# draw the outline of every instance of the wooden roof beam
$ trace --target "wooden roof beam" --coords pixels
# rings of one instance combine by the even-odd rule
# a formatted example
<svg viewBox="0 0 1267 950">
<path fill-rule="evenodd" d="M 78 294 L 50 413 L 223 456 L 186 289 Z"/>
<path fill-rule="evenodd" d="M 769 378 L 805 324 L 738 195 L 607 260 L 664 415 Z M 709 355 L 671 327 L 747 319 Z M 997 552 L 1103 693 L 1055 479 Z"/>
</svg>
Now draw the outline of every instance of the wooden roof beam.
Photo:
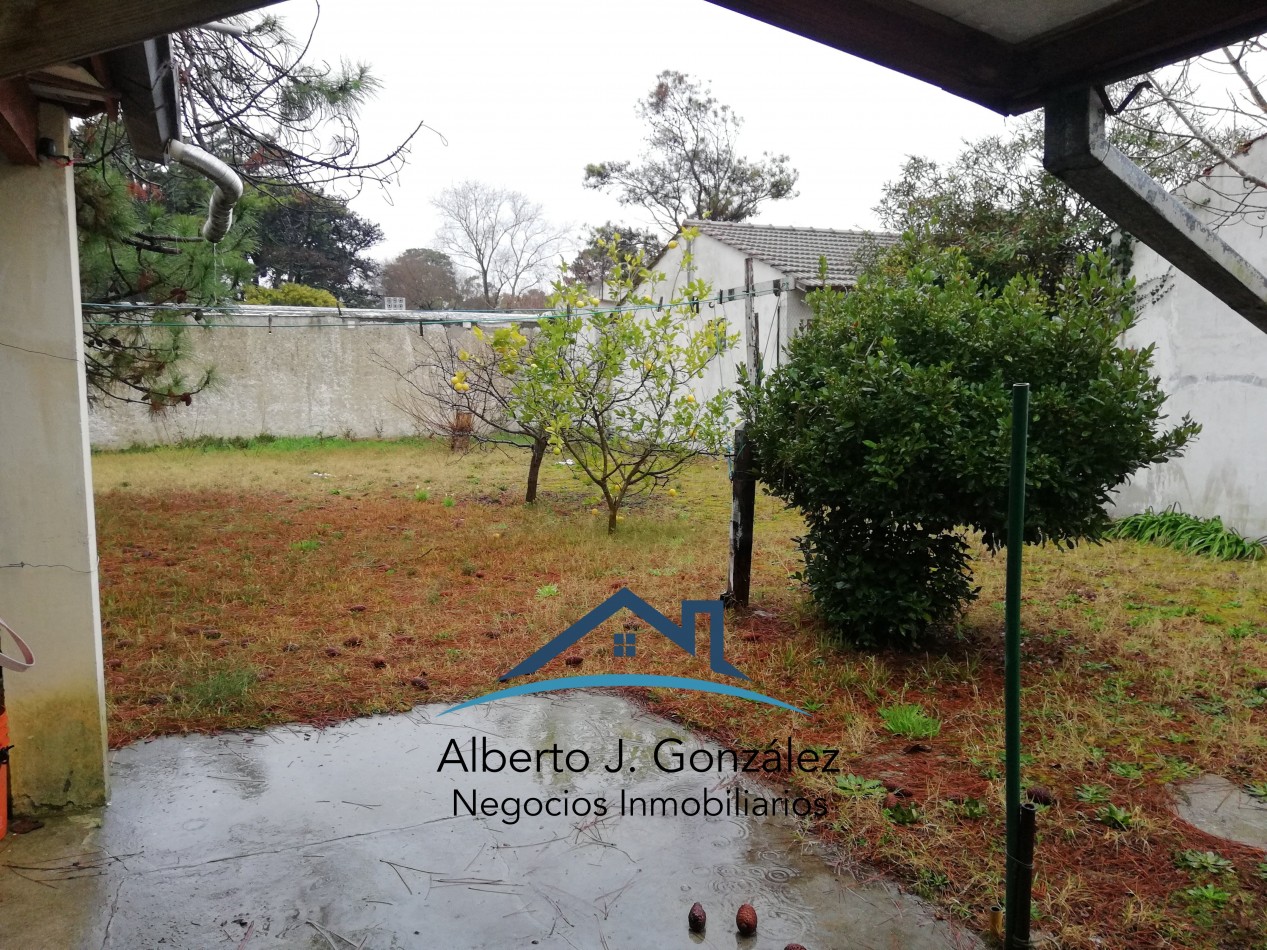
<svg viewBox="0 0 1267 950">
<path fill-rule="evenodd" d="M 267 6 L 279 0 L 117 0 L 107 3 L 96 0 L 3 0 L 0 4 L 0 80 L 15 77 L 34 69 L 77 60 L 162 35 Z"/>
<path fill-rule="evenodd" d="M 0 81 L 0 154 L 12 164 L 29 165 L 38 164 L 38 104 L 25 82 L 18 80 Z"/>
</svg>

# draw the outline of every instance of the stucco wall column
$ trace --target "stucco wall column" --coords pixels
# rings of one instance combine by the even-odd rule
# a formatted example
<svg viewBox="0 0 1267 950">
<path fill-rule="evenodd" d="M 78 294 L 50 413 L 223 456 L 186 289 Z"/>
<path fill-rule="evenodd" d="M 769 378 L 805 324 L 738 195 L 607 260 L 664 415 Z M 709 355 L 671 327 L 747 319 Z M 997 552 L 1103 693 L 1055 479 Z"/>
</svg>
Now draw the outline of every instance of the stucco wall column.
<svg viewBox="0 0 1267 950">
<path fill-rule="evenodd" d="M 0 616 L 30 643 L 37 663 L 29 672 L 5 674 L 4 683 L 13 748 L 11 770 L 14 811 L 27 812 L 101 804 L 106 798 L 106 732 L 94 512 L 91 484 L 72 171 L 47 160 L 36 168 L 0 164 Z M 41 135 L 53 138 L 59 153 L 66 154 L 67 120 L 64 111 L 44 105 L 40 114 Z"/>
</svg>

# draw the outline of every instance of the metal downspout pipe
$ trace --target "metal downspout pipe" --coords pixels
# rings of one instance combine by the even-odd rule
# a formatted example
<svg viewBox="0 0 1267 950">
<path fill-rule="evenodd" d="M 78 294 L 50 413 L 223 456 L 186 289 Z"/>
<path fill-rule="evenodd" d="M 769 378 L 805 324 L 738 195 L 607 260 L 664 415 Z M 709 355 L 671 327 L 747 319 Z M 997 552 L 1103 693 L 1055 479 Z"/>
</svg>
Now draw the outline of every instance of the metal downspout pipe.
<svg viewBox="0 0 1267 950">
<path fill-rule="evenodd" d="M 203 238 L 213 244 L 218 243 L 225 237 L 232 224 L 234 207 L 243 194 L 243 185 L 236 173 L 226 164 L 201 148 L 173 139 L 168 145 L 168 153 L 173 160 L 202 174 L 214 183 L 216 187 L 210 199 L 207 218 L 201 230 Z"/>
</svg>

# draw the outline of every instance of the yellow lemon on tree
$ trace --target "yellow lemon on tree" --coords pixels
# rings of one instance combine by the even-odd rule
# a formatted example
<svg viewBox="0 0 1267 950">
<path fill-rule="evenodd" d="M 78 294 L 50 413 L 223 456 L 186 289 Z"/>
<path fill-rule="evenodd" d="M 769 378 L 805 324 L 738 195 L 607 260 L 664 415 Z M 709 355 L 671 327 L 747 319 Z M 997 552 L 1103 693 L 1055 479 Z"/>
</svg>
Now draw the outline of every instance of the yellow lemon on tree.
<svg viewBox="0 0 1267 950">
<path fill-rule="evenodd" d="M 678 246 L 678 242 L 676 240 L 672 240 L 668 242 L 667 247 L 669 249 L 674 249 Z"/>
</svg>

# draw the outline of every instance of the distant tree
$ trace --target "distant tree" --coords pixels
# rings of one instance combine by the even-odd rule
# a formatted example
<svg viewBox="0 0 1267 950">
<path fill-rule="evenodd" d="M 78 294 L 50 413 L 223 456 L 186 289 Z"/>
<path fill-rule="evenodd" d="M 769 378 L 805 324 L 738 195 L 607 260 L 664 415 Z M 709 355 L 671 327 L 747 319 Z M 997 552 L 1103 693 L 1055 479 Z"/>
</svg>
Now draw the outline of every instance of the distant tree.
<svg viewBox="0 0 1267 950">
<path fill-rule="evenodd" d="M 463 295 L 453 262 L 444 252 L 426 248 L 413 248 L 405 251 L 382 266 L 381 274 L 382 286 L 384 295 L 405 298 L 407 307 L 413 309 L 441 309 L 458 306 L 461 302 Z"/>
<path fill-rule="evenodd" d="M 650 262 L 659 257 L 664 245 L 663 238 L 653 231 L 624 225 L 619 225 L 609 222 L 600 226 L 590 227 L 585 246 L 576 256 L 569 268 L 571 277 L 585 286 L 590 287 L 604 283 L 612 266 L 608 248 L 612 241 L 616 242 L 618 255 L 641 253 L 645 261 Z"/>
<path fill-rule="evenodd" d="M 253 19 L 233 18 L 229 33 L 201 28 L 172 35 L 173 66 L 179 78 L 181 123 L 185 139 L 220 157 L 273 202 L 285 207 L 305 194 L 318 204 L 342 205 L 344 199 L 323 193 L 333 182 L 348 190 L 391 180 L 403 163 L 416 129 L 383 156 L 362 157 L 356 119 L 359 107 L 379 86 L 365 65 L 315 63 L 307 54 L 312 34 L 297 42 L 274 16 Z M 97 119 L 78 123 L 73 132 L 83 300 L 90 303 L 217 303 L 234 294 L 251 278 L 252 261 L 270 276 L 322 284 L 354 303 L 370 274 L 357 262 L 341 261 L 342 275 L 308 276 L 322 268 L 312 261 L 300 268 L 275 246 L 293 209 L 269 208 L 250 187 L 229 236 L 214 248 L 196 238 L 212 186 L 180 165 L 162 168 L 137 160 L 119 124 Z M 207 370 L 190 379 L 182 370 L 188 336 L 179 314 L 150 309 L 141 314 L 88 310 L 83 327 L 90 398 L 142 402 L 156 409 L 187 402 L 211 380 Z M 365 228 L 340 217 L 334 239 L 355 258 L 367 246 Z M 253 219 L 259 219 L 263 250 L 256 247 Z"/>
<path fill-rule="evenodd" d="M 336 307 L 339 301 L 329 291 L 295 283 L 285 283 L 273 288 L 250 285 L 245 288 L 244 301 L 251 304 L 304 307 Z"/>
<path fill-rule="evenodd" d="M 501 306 L 504 298 L 513 297 L 543 281 L 566 242 L 566 231 L 549 223 L 541 206 L 518 192 L 468 180 L 446 189 L 432 202 L 443 220 L 437 235 L 437 244 L 455 263 L 473 272 L 481 305 L 491 310 Z"/>
<path fill-rule="evenodd" d="M 187 139 L 232 163 L 246 181 L 273 188 L 280 183 L 319 195 L 336 182 L 358 190 L 367 183 L 387 183 L 400 170 L 421 124 L 384 155 L 363 158 L 357 116 L 360 106 L 381 87 L 367 64 L 342 62 L 337 66 L 313 60 L 307 55 L 320 19 L 315 17 L 307 35 L 297 41 L 277 16 L 265 15 L 251 19 L 240 17 L 229 20 L 232 33 L 200 27 L 173 34 L 172 55 L 180 76 L 181 123 Z"/>
<path fill-rule="evenodd" d="M 953 162 L 943 165 L 919 156 L 906 159 L 899 178 L 885 184 L 877 213 L 886 227 L 900 231 L 917 231 L 939 246 L 961 248 L 974 270 L 992 286 L 1001 287 L 1018 275 L 1034 275 L 1049 293 L 1071 271 L 1078 256 L 1108 246 L 1114 225 L 1097 209 L 1043 169 L 1039 163 L 1042 145 L 1042 124 L 1023 120 L 1020 128 L 1009 136 L 991 136 L 969 144 Z"/>
<path fill-rule="evenodd" d="M 247 255 L 254 247 L 249 215 L 239 221 L 222 243 L 214 247 L 198 237 L 211 187 L 206 179 L 161 173 L 150 179 L 139 178 L 130 171 L 131 153 L 121 125 L 97 118 L 79 123 L 74 130 L 74 153 L 83 157 L 74 170 L 81 294 L 85 303 L 112 305 L 113 309 L 86 307 L 83 324 L 88 399 L 93 402 L 118 401 L 145 404 L 155 410 L 188 403 L 213 380 L 207 369 L 190 372 L 184 367 L 191 332 L 177 312 L 158 309 L 133 312 L 118 307 L 140 301 L 156 304 L 213 303 L 226 298 L 253 277 Z"/>
<path fill-rule="evenodd" d="M 543 288 L 533 287 L 521 293 L 503 298 L 502 309 L 532 310 L 543 310 L 549 308 L 549 296 Z"/>
<path fill-rule="evenodd" d="M 285 193 L 279 197 L 266 191 L 255 199 L 256 245 L 250 256 L 255 267 L 257 280 L 275 285 L 286 283 L 302 284 L 328 291 L 348 306 L 367 306 L 377 300 L 378 264 L 365 253 L 384 239 L 381 228 L 350 209 L 344 199 L 304 191 Z"/>
<path fill-rule="evenodd" d="M 1121 266 L 1129 261 L 1131 241 L 1116 242 L 1117 225 L 1088 201 L 1042 169 L 1043 125 L 1041 114 L 1018 119 L 1009 134 L 990 136 L 969 144 L 952 163 L 942 164 L 918 156 L 907 159 L 898 178 L 886 183 L 876 211 L 885 226 L 898 231 L 917 230 L 940 247 L 960 247 L 980 276 L 997 289 L 1018 275 L 1034 276 L 1049 294 L 1063 280 L 1075 274 L 1078 257 L 1099 249 L 1110 249 Z M 1207 174 L 1221 152 L 1235 152 L 1241 133 L 1235 123 L 1221 130 L 1207 126 L 1202 138 L 1189 133 L 1162 96 L 1183 96 L 1186 103 L 1193 99 L 1191 63 L 1158 90 L 1141 90 L 1108 126 L 1112 143 L 1168 189 L 1197 181 L 1245 195 L 1245 182 Z M 1114 105 L 1124 102 L 1135 86 L 1128 82 L 1112 86 L 1107 94 Z"/>
<path fill-rule="evenodd" d="M 686 218 L 739 221 L 751 218 L 765 201 L 794 197 L 798 173 L 789 164 L 789 156 L 764 153 L 758 162 L 740 156 L 735 149 L 742 118 L 712 96 L 710 89 L 688 74 L 667 70 L 660 73 L 650 93 L 637 106 L 637 114 L 647 125 L 646 150 L 639 161 L 608 161 L 585 166 L 585 187 L 603 191 L 616 190 L 620 203 L 646 209 L 665 233 L 673 233 Z"/>
</svg>

